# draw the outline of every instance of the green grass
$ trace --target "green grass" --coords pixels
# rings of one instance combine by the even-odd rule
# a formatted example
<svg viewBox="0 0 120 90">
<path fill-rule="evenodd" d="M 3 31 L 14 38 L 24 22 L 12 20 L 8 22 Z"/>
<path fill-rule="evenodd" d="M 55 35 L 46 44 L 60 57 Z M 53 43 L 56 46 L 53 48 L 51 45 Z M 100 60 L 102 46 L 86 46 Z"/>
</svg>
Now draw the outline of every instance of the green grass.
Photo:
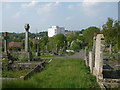
<svg viewBox="0 0 120 90">
<path fill-rule="evenodd" d="M 118 53 L 112 53 L 111 55 L 107 52 L 102 55 L 104 56 L 118 56 Z"/>
<path fill-rule="evenodd" d="M 65 55 L 43 55 L 40 57 L 58 57 L 63 56 Z"/>
<path fill-rule="evenodd" d="M 66 56 L 64 55 L 56 55 L 46 54 L 44 55 L 39 56 L 42 57 L 55 57 Z"/>
<path fill-rule="evenodd" d="M 15 78 L 19 78 L 21 76 L 25 76 L 29 71 L 30 73 L 31 68 L 30 70 L 15 70 L 13 71 L 9 70 L 11 71 L 5 70 L 3 70 L 2 73 L 2 77 L 6 77 Z"/>
<path fill-rule="evenodd" d="M 113 86 L 109 84 L 107 84 L 106 86 L 105 84 L 106 90 L 111 90 L 115 89 L 120 90 L 120 85 L 118 86 Z"/>
<path fill-rule="evenodd" d="M 31 88 L 99 88 L 99 86 L 97 82 L 96 83 L 96 79 L 95 76 L 91 75 L 89 71 L 89 68 L 85 66 L 85 64 L 84 60 L 75 58 L 74 59 L 72 58 L 67 58 L 65 59 L 56 59 L 51 61 L 51 63 L 46 66 L 42 72 L 34 74 L 31 78 L 25 81 L 18 81 L 20 80 L 15 81 L 11 81 L 3 82 L 3 88 L 28 88 L 26 87 Z"/>
</svg>

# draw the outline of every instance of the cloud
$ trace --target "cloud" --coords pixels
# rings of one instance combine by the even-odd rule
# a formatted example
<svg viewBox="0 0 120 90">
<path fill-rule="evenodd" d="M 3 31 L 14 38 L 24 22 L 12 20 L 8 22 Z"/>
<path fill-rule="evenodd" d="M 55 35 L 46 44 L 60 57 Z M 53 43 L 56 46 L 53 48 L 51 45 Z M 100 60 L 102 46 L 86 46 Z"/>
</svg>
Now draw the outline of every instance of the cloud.
<svg viewBox="0 0 120 90">
<path fill-rule="evenodd" d="M 13 15 L 13 18 L 17 19 L 18 18 L 23 15 L 22 14 L 19 10 L 18 12 Z"/>
<path fill-rule="evenodd" d="M 21 7 L 26 8 L 33 7 L 39 2 L 33 1 L 29 3 L 22 4 Z"/>
<path fill-rule="evenodd" d="M 91 0 L 93 1 L 89 0 L 84 0 L 82 3 L 82 9 L 87 16 L 96 16 L 97 14 L 95 7 L 96 5 L 97 7 L 98 3 L 104 1 L 102 0 Z"/>
<path fill-rule="evenodd" d="M 73 19 L 75 17 L 71 16 L 69 16 L 64 19 L 67 20 L 67 21 Z"/>
<path fill-rule="evenodd" d="M 72 5 L 68 5 L 69 10 L 70 9 L 73 9 L 75 7 Z"/>
<path fill-rule="evenodd" d="M 89 7 L 97 4 L 97 1 L 96 3 L 97 0 L 91 0 L 93 1 L 89 0 L 84 0 L 82 4 L 83 7 Z"/>
<path fill-rule="evenodd" d="M 58 5 L 59 7 L 60 3 L 61 2 L 54 2 L 56 3 L 50 2 L 52 3 L 47 3 L 43 5 L 40 5 L 40 6 L 36 8 L 38 14 L 42 14 L 49 13 L 55 10 Z"/>
<path fill-rule="evenodd" d="M 3 5 L 3 9 L 7 9 L 11 8 L 11 5 L 7 3 L 4 3 Z"/>
</svg>

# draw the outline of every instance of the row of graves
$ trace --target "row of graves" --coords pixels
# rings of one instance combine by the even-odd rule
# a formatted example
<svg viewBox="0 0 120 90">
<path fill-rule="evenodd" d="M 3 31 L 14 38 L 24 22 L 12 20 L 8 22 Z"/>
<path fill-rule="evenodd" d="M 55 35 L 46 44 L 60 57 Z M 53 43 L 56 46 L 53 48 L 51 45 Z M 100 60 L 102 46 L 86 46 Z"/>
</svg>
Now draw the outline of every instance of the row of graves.
<svg viewBox="0 0 120 90">
<path fill-rule="evenodd" d="M 112 88 L 119 87 L 120 85 L 120 62 L 119 53 L 116 57 L 108 56 L 104 56 L 104 54 L 106 50 L 106 43 L 104 39 L 104 35 L 102 34 L 96 34 L 98 35 L 94 36 L 93 41 L 93 46 L 92 50 L 87 50 L 90 48 L 86 47 L 85 50 L 85 57 L 86 65 L 90 67 L 90 70 L 92 74 L 96 76 L 97 80 L 104 89 L 106 87 L 107 89 L 108 86 Z M 110 58 L 115 59 L 111 61 L 110 59 L 112 59 Z"/>
<path fill-rule="evenodd" d="M 32 74 L 34 72 L 38 72 L 42 70 L 45 65 L 45 60 L 35 61 L 33 59 L 32 51 L 30 50 L 29 45 L 29 28 L 30 28 L 29 24 L 25 24 L 24 28 L 25 26 L 25 50 L 21 52 L 20 51 L 18 57 L 13 57 L 17 54 L 19 53 L 17 52 L 12 53 L 8 52 L 8 34 L 6 31 L 3 36 L 4 44 L 4 52 L 2 52 L 1 57 L 2 61 L 1 59 L 2 62 L 1 63 L 2 73 L 5 73 L 9 71 L 9 72 L 13 73 L 17 70 L 18 72 L 22 70 L 28 70 L 28 72 L 24 71 L 26 72 L 24 76 L 22 76 L 22 81 L 23 80 L 29 78 Z M 4 75 L 3 74 L 2 80 L 11 80 L 12 79 L 8 79 L 8 77 L 10 78 L 8 74 L 7 79 L 5 79 Z M 39 48 L 38 47 L 37 53 L 36 53 L 38 57 L 40 54 Z M 26 61 L 22 62 L 24 61 L 20 61 L 20 59 L 25 59 Z M 15 62 L 18 58 L 19 60 L 19 62 Z M 19 80 L 21 77 L 21 76 L 18 78 Z"/>
</svg>

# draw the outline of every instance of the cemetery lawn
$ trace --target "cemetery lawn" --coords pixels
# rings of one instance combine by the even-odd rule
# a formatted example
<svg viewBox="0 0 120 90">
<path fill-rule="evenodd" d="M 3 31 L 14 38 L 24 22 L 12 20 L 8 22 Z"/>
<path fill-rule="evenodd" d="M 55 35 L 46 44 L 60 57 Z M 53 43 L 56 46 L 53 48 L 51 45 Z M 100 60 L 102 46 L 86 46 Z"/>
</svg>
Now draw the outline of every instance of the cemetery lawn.
<svg viewBox="0 0 120 90">
<path fill-rule="evenodd" d="M 75 58 L 66 58 L 64 59 L 55 59 L 53 60 L 48 64 L 46 66 L 41 72 L 35 74 L 30 78 L 28 80 L 22 81 L 18 80 L 14 81 L 9 81 L 1 83 L 3 84 L 3 88 L 100 88 L 99 85 L 96 80 L 95 76 L 94 76 L 91 74 L 90 73 L 89 68 L 85 66 L 85 61 L 81 59 Z"/>
<path fill-rule="evenodd" d="M 64 55 L 54 55 L 46 54 L 48 55 L 43 55 L 40 57 L 55 57 L 66 56 Z"/>
<path fill-rule="evenodd" d="M 11 71 L 13 70 L 7 71 L 9 70 L 3 70 L 2 73 L 2 77 L 17 78 L 21 77 L 19 76 L 24 76 L 32 70 L 30 69 L 28 70 L 17 70 Z"/>
</svg>

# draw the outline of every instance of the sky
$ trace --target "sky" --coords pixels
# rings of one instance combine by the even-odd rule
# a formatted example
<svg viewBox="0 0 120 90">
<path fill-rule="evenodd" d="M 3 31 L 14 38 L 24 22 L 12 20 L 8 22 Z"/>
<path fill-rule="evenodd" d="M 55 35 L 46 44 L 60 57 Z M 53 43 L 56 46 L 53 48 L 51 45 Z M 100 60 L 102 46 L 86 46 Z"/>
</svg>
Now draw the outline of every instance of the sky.
<svg viewBox="0 0 120 90">
<path fill-rule="evenodd" d="M 2 2 L 2 5 L 0 2 L 0 7 L 2 6 L 2 14 L 0 14 L 0 17 L 2 17 L 2 22 L 0 22 L 0 25 L 2 25 L 1 31 L 3 32 L 7 31 L 8 32 L 15 32 L 20 33 L 25 31 L 24 28 L 24 24 L 30 24 L 30 32 L 36 33 L 37 32 L 47 31 L 48 29 L 48 27 L 55 25 L 62 27 L 63 27 L 67 30 L 80 30 L 85 29 L 91 26 L 95 26 L 99 28 L 101 28 L 103 24 L 104 24 L 107 22 L 107 18 L 109 17 L 115 19 L 113 20 L 117 20 L 118 18 L 118 2 L 84 2 L 87 0 L 83 0 L 83 2 L 43 2 L 29 1 L 31 2 Z"/>
</svg>

